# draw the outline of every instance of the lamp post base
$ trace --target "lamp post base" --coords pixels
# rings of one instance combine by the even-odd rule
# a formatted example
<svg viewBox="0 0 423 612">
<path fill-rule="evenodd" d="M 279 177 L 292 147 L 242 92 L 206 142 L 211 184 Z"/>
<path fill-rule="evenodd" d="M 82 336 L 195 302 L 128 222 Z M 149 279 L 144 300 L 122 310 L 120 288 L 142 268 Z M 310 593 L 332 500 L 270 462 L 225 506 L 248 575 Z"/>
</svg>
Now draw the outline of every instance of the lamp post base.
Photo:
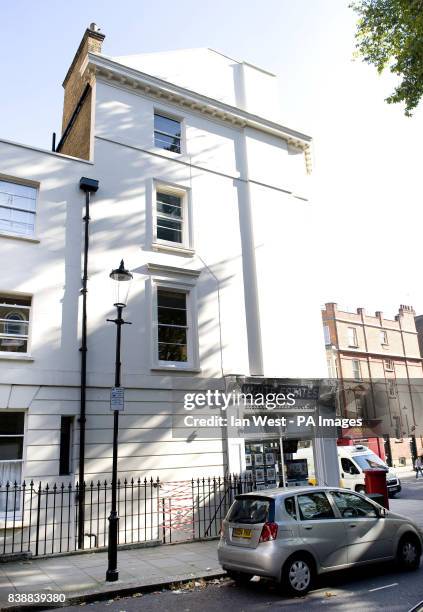
<svg viewBox="0 0 423 612">
<path fill-rule="evenodd" d="M 109 531 L 108 554 L 108 567 L 106 573 L 106 582 L 112 582 L 117 581 L 119 577 L 119 573 L 117 567 L 117 556 L 118 534 L 119 517 L 115 509 L 115 500 L 112 500 L 112 510 L 109 517 Z"/>
<path fill-rule="evenodd" d="M 118 580 L 119 578 L 119 572 L 116 568 L 116 570 L 107 570 L 106 575 L 106 581 L 109 582 L 113 582 Z"/>
</svg>

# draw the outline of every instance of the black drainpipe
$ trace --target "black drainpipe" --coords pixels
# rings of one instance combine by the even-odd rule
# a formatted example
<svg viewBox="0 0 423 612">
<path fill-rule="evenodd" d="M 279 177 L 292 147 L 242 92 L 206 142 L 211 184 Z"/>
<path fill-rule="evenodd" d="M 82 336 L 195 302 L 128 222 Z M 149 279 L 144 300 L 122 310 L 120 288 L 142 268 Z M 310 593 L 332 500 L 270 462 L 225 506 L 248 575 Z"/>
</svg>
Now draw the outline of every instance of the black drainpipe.
<svg viewBox="0 0 423 612">
<path fill-rule="evenodd" d="M 80 349 L 81 355 L 80 400 L 80 410 L 79 423 L 80 427 L 79 448 L 79 483 L 78 506 L 78 548 L 83 549 L 84 545 L 85 503 L 85 435 L 86 413 L 86 389 L 87 367 L 87 292 L 88 270 L 89 232 L 89 223 L 90 219 L 89 212 L 90 200 L 91 194 L 98 190 L 99 181 L 93 179 L 82 177 L 79 184 L 80 189 L 85 192 L 84 237 L 83 275 L 81 292 L 82 296 L 82 316 L 81 339 L 81 345 Z"/>
</svg>

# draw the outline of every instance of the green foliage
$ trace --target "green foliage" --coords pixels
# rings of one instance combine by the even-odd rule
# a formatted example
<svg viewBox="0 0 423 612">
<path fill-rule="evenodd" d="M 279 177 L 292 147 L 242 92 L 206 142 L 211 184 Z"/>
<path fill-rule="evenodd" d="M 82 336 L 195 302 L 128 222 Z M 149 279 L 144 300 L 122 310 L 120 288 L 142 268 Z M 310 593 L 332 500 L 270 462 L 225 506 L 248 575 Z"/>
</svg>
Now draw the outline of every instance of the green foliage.
<svg viewBox="0 0 423 612">
<path fill-rule="evenodd" d="M 357 53 L 366 62 L 375 66 L 380 74 L 386 68 L 401 78 L 400 83 L 386 100 L 389 104 L 403 102 L 405 106 L 405 114 L 409 117 L 417 106 L 423 94 L 423 0 L 356 0 L 351 5 L 359 17 L 356 34 L 357 46 Z"/>
</svg>

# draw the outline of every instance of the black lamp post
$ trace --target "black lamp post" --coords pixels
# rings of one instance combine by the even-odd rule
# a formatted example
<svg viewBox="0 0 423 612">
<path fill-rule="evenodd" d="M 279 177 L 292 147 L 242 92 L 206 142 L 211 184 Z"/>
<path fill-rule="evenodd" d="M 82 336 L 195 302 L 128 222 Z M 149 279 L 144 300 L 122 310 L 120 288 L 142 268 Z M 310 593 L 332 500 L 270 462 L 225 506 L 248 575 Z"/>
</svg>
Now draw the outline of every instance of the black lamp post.
<svg viewBox="0 0 423 612">
<path fill-rule="evenodd" d="M 117 581 L 119 577 L 119 573 L 117 567 L 117 556 L 118 528 L 119 518 L 117 508 L 117 470 L 119 415 L 119 409 L 114 409 L 113 446 L 112 481 L 112 497 L 111 510 L 109 518 L 108 564 L 108 568 L 106 574 L 106 581 Z M 133 277 L 131 273 L 125 269 L 123 259 L 119 267 L 110 273 L 110 278 L 114 281 L 116 296 L 114 305 L 117 310 L 117 315 L 116 319 L 107 319 L 107 321 L 112 322 L 116 324 L 116 351 L 115 374 L 115 388 L 121 388 L 121 362 L 120 358 L 121 346 L 121 328 L 123 324 L 131 324 L 123 320 L 122 316 L 123 308 L 125 308 L 129 291 L 130 283 Z"/>
</svg>

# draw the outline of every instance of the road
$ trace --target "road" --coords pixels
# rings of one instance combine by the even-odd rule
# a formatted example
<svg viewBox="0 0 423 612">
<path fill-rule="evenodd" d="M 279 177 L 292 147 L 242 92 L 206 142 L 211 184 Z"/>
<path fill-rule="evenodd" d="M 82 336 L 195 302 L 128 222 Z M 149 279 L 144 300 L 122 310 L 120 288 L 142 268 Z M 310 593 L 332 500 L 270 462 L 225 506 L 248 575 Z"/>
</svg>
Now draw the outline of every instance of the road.
<svg viewBox="0 0 423 612">
<path fill-rule="evenodd" d="M 423 599 L 423 565 L 418 571 L 409 573 L 399 573 L 394 565 L 369 566 L 364 568 L 335 573 L 321 577 L 315 589 L 305 597 L 297 599 L 286 596 L 274 586 L 265 581 L 252 582 L 246 586 L 236 586 L 229 578 L 211 583 L 199 583 L 192 588 L 185 588 L 142 595 L 85 605 L 91 612 L 130 612 L 134 611 L 163 612 L 222 612 L 222 610 L 257 612 L 287 609 L 297 609 L 305 612 L 323 609 L 332 612 L 358 611 L 362 612 L 382 610 L 386 612 L 406 612 Z M 407 514 L 409 510 L 419 508 L 423 518 L 423 479 L 417 481 L 406 477 L 403 481 L 403 492 L 398 499 L 392 500 L 391 509 L 402 514 Z"/>
</svg>

